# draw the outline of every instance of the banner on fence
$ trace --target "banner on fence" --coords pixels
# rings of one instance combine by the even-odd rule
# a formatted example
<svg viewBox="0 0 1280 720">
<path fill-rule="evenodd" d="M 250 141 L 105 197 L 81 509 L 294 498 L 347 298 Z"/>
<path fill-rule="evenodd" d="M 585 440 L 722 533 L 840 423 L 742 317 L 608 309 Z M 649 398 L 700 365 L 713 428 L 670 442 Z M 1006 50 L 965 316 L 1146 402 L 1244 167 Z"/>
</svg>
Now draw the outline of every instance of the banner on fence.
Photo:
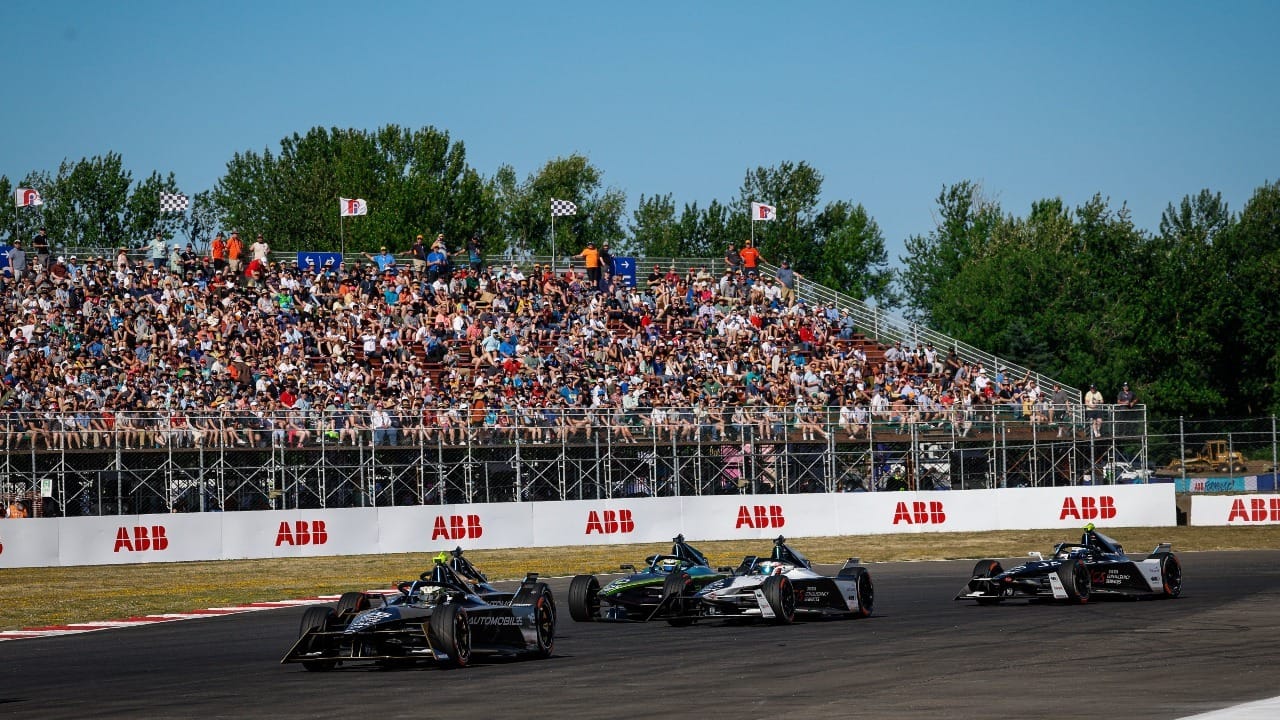
<svg viewBox="0 0 1280 720">
<path fill-rule="evenodd" d="M 1280 495 L 1196 495 L 1192 497 L 1189 523 L 1193 526 L 1243 526 L 1280 524 Z"/>
<path fill-rule="evenodd" d="M 761 539 L 776 537 L 1079 527 L 1089 521 L 1105 526 L 1170 526 L 1176 524 L 1175 490 L 1171 484 L 1150 485 L 921 492 L 700 496 L 554 502 L 439 505 L 341 509 L 165 514 L 0 521 L 0 567 L 55 566 L 438 551 L 456 546 L 481 549 L 665 542 L 680 532 L 694 540 Z M 1280 505 L 1256 505 L 1251 499 L 1241 507 L 1249 519 L 1274 515 L 1280 523 Z M 1231 516 L 1233 506 L 1222 506 L 1218 514 Z M 1261 498 L 1268 503 L 1280 503 L 1280 498 Z"/>
</svg>

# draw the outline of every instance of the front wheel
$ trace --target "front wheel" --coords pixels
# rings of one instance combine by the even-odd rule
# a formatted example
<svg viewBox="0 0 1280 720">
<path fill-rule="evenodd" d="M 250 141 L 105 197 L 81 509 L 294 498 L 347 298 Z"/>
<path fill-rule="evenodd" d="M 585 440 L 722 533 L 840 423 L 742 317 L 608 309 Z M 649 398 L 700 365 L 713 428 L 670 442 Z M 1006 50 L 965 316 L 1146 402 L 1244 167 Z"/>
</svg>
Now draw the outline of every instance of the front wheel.
<svg viewBox="0 0 1280 720">
<path fill-rule="evenodd" d="M 667 611 L 667 620 L 670 625 L 677 626 L 686 626 L 692 624 L 693 620 L 688 610 L 687 603 L 687 595 L 691 593 L 692 585 L 690 577 L 686 574 L 678 570 L 669 573 L 664 581 L 663 595 Z"/>
<path fill-rule="evenodd" d="M 325 606 L 308 607 L 301 619 L 299 635 L 303 637 L 312 632 L 325 632 L 329 630 L 336 617 L 333 611 Z M 301 663 L 305 670 L 315 672 L 325 672 L 336 668 L 336 660 L 306 660 Z M 306 653 L 311 653 L 323 651 L 327 643 L 319 638 L 313 638 L 302 651 Z"/>
<path fill-rule="evenodd" d="M 772 621 L 776 624 L 784 625 L 794 623 L 796 600 L 792 584 L 785 575 L 771 575 L 766 579 L 761 588 L 764 597 L 774 615 Z"/>
<path fill-rule="evenodd" d="M 856 576 L 855 594 L 856 594 L 858 605 L 855 615 L 861 618 L 869 617 L 873 613 L 874 607 L 874 586 L 869 572 L 864 569 Z"/>
<path fill-rule="evenodd" d="M 985 559 L 977 562 L 973 570 L 970 591 L 976 591 L 981 589 L 992 590 L 991 582 L 972 582 L 972 580 L 988 580 L 1003 573 L 1003 568 L 997 560 Z M 984 596 L 975 598 L 979 605 L 997 605 L 1003 598 L 998 594 L 991 596 Z"/>
<path fill-rule="evenodd" d="M 535 638 L 536 642 L 535 656 L 539 658 L 548 658 L 553 654 L 556 626 L 556 607 L 550 588 L 542 583 L 538 583 L 535 590 L 536 596 L 534 603 Z"/>
<path fill-rule="evenodd" d="M 469 665 L 471 658 L 471 635 L 466 611 L 462 606 L 455 604 L 445 604 L 437 607 L 431 615 L 428 627 L 430 645 L 434 651 L 445 655 L 441 662 L 448 666 L 461 668 Z"/>
<path fill-rule="evenodd" d="M 1061 581 L 1069 601 L 1081 604 L 1087 603 L 1090 599 L 1092 587 L 1090 574 L 1087 567 L 1078 560 L 1073 559 L 1065 562 L 1057 569 L 1058 576 Z"/>
<path fill-rule="evenodd" d="M 578 622 L 591 622 L 598 619 L 600 610 L 599 592 L 600 588 L 599 582 L 594 575 L 576 575 L 571 582 L 568 595 L 569 610 L 571 618 Z"/>
</svg>

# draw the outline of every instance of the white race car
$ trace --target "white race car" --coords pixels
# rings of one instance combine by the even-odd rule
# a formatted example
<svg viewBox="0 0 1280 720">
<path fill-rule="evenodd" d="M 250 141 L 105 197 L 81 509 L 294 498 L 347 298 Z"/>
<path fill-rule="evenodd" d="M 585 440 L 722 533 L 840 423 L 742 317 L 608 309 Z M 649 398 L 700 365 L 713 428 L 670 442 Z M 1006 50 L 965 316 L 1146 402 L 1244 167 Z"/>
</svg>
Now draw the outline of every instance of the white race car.
<svg viewBox="0 0 1280 720">
<path fill-rule="evenodd" d="M 730 577 L 713 582 L 694 595 L 676 601 L 683 612 L 668 619 L 671 624 L 682 625 L 706 618 L 759 618 L 778 624 L 789 624 L 799 615 L 820 616 L 867 617 L 872 613 L 874 604 L 874 587 L 868 570 L 851 557 L 834 577 L 825 576 L 813 570 L 809 560 L 786 544 L 782 536 L 775 540 L 771 554 L 766 558 L 748 555 Z"/>
</svg>

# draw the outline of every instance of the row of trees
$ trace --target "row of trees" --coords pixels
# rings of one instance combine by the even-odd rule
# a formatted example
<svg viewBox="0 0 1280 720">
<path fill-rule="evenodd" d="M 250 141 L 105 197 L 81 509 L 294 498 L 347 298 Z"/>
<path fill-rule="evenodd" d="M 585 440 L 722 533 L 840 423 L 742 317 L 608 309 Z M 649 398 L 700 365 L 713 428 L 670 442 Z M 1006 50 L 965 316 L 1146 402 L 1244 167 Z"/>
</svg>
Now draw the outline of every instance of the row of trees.
<svg viewBox="0 0 1280 720">
<path fill-rule="evenodd" d="M 945 187 L 937 199 L 937 226 L 930 234 L 908 238 L 900 278 L 909 316 L 927 326 L 1029 366 L 1081 388 L 1093 383 L 1112 395 L 1127 381 L 1158 416 L 1211 417 L 1272 414 L 1280 408 L 1280 182 L 1259 187 L 1239 213 L 1232 213 L 1220 195 L 1206 190 L 1167 207 L 1155 234 L 1135 227 L 1127 209 L 1098 196 L 1073 209 L 1058 199 L 1036 201 L 1025 216 L 1009 215 L 970 181 Z"/>
<path fill-rule="evenodd" d="M 411 130 L 392 125 L 374 131 L 317 128 L 282 140 L 278 149 L 237 153 L 214 188 L 194 194 L 188 214 L 161 214 L 157 195 L 180 189 L 172 173 L 134 180 L 117 153 L 62 164 L 55 173 L 35 170 L 16 184 L 39 189 L 47 204 L 34 210 L 0 202 L 0 241 L 29 236 L 42 224 L 56 241 L 92 247 L 139 246 L 155 232 L 202 247 L 217 229 L 262 232 L 277 250 L 339 247 L 338 197 L 367 198 L 371 214 L 343 224 L 347 250 L 369 251 L 384 243 L 404 252 L 415 235 L 443 232 L 455 242 L 478 233 L 488 254 L 514 250 L 546 255 L 553 246 L 549 208 L 552 197 L 576 202 L 578 214 L 555 221 L 555 249 L 565 255 L 589 242 L 613 244 L 615 254 L 718 257 L 753 234 L 747 208 L 753 199 L 777 205 L 778 220 L 754 224 L 757 246 L 771 263 L 787 257 L 807 278 L 889 309 L 901 308 L 914 320 L 1079 387 L 1094 383 L 1109 393 L 1128 380 L 1157 414 L 1204 416 L 1254 414 L 1280 411 L 1280 314 L 1275 289 L 1280 278 L 1280 183 L 1261 186 L 1240 213 L 1232 213 L 1219 195 L 1206 191 L 1168 206 L 1157 233 L 1135 227 L 1126 208 L 1099 196 L 1073 209 L 1057 198 L 1038 201 L 1022 216 L 1008 212 L 968 180 L 944 187 L 937 199 L 936 228 L 907 240 L 901 271 L 890 270 L 882 232 L 866 208 L 850 200 L 822 201 L 823 175 L 805 162 L 749 169 L 732 199 L 679 204 L 671 194 L 642 196 L 628 218 L 626 194 L 604 184 L 602 172 L 579 154 L 554 159 L 523 178 L 508 165 L 486 178 L 468 163 L 463 143 L 432 127 Z M 0 175 L 0 193 L 11 198 L 15 183 Z"/>
</svg>

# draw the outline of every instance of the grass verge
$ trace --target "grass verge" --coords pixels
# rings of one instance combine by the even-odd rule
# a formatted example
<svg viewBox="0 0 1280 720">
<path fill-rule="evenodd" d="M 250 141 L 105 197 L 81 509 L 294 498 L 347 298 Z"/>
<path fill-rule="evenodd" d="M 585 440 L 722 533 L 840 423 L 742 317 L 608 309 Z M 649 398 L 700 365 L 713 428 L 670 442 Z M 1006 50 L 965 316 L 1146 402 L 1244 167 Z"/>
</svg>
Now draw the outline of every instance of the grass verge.
<svg viewBox="0 0 1280 720">
<path fill-rule="evenodd" d="M 301 597 L 388 586 L 396 579 L 410 579 L 429 567 L 433 553 L 424 553 L 106 566 L 0 569 L 0 630 L 62 624 Z M 796 538 L 792 545 L 818 563 L 838 563 L 853 555 L 867 562 L 1021 556 L 1030 550 L 1048 551 L 1054 543 L 1079 537 L 1076 531 L 1030 530 L 989 532 Z M 640 563 L 647 554 L 669 551 L 669 543 L 656 544 L 468 551 L 467 556 L 492 579 L 515 579 L 530 571 L 549 576 L 615 571 L 621 562 Z M 1171 541 L 1178 552 L 1217 550 L 1280 549 L 1280 526 L 1205 528 L 1106 528 L 1106 532 L 1135 554 L 1148 551 L 1160 542 Z M 743 555 L 768 553 L 769 540 L 699 542 L 691 540 L 716 565 L 736 565 Z"/>
</svg>

